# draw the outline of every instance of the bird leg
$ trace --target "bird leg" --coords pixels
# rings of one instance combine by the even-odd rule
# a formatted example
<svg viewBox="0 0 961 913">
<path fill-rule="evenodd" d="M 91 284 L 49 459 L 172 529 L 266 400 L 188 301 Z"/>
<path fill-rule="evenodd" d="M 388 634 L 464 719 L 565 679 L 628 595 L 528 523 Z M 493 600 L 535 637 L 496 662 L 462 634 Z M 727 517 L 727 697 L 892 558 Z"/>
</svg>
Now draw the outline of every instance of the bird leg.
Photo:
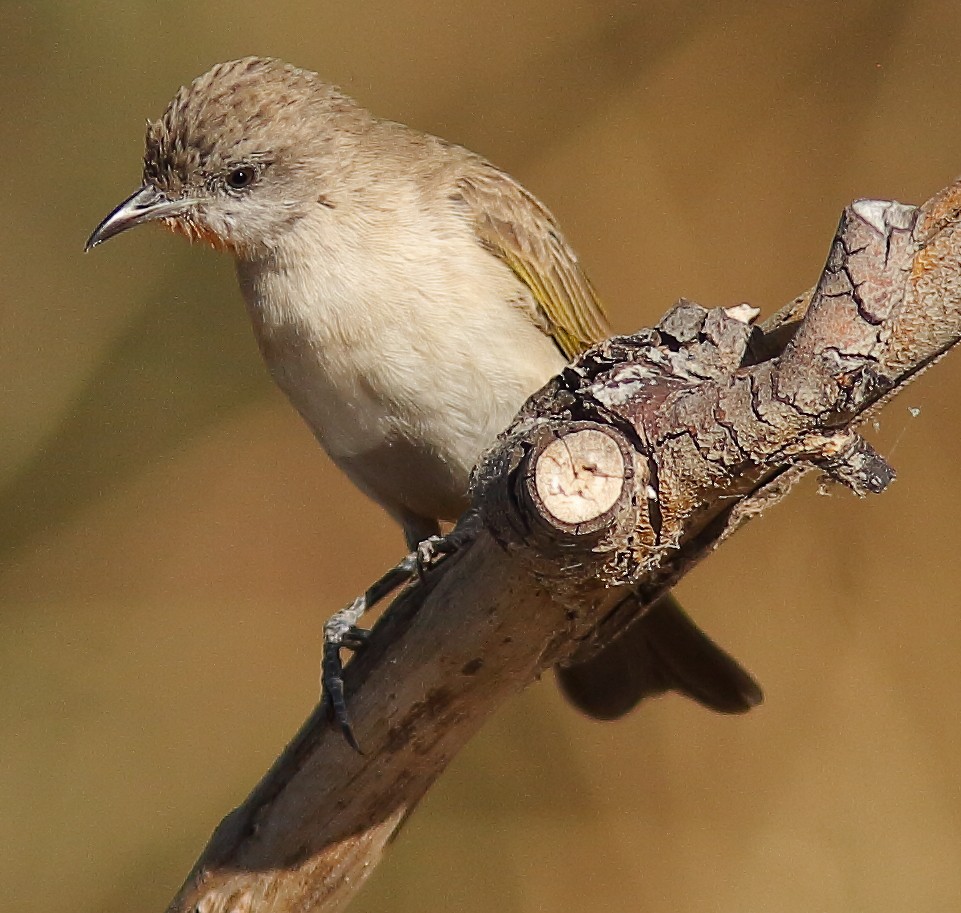
<svg viewBox="0 0 961 913">
<path fill-rule="evenodd" d="M 396 565 L 389 570 L 348 606 L 337 612 L 325 623 L 321 681 L 325 706 L 350 746 L 362 754 L 351 725 L 344 692 L 342 650 L 358 651 L 366 645 L 370 631 L 357 625 L 363 615 L 399 588 L 417 579 L 420 584 L 425 583 L 427 571 L 470 542 L 476 533 L 475 524 L 462 522 L 446 536 L 433 535 L 422 541 Z"/>
</svg>

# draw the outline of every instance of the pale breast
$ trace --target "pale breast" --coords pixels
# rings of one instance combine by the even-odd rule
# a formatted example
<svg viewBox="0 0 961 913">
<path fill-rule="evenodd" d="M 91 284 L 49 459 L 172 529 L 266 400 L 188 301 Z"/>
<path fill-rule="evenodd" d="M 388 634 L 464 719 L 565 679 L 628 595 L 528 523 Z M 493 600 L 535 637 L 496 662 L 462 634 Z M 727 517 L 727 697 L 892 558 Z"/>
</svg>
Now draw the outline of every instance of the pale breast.
<svg viewBox="0 0 961 913">
<path fill-rule="evenodd" d="M 301 251 L 288 253 L 283 269 L 276 264 L 241 265 L 238 272 L 262 352 L 272 374 L 333 459 L 342 465 L 362 488 L 394 512 L 404 509 L 417 515 L 450 519 L 462 508 L 470 469 L 528 396 L 564 365 L 558 348 L 512 302 L 527 292 L 511 272 L 454 224 L 448 232 L 431 223 L 397 225 L 395 220 L 378 232 L 342 230 L 334 237 L 322 231 L 300 237 Z"/>
</svg>

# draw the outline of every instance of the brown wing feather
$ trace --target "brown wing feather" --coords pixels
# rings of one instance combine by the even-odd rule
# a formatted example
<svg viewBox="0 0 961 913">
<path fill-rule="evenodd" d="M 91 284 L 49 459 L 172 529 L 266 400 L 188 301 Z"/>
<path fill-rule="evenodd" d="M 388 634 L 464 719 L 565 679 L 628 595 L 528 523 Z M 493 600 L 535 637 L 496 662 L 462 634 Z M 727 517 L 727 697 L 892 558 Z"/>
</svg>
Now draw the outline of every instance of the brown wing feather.
<svg viewBox="0 0 961 913">
<path fill-rule="evenodd" d="M 464 205 L 481 243 L 507 264 L 531 292 L 538 312 L 530 316 L 539 327 L 543 325 L 569 360 L 610 334 L 607 318 L 592 285 L 581 268 L 576 255 L 561 233 L 553 216 L 540 201 L 505 173 L 485 162 L 479 162 L 475 168 L 458 179 L 456 199 Z"/>
</svg>

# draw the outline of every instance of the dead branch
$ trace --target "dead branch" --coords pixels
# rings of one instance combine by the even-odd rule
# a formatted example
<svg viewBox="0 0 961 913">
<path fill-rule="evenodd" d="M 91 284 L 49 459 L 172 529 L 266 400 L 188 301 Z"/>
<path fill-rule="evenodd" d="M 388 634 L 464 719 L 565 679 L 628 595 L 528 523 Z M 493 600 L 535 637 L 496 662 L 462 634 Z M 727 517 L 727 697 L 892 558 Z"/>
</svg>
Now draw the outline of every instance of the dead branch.
<svg viewBox="0 0 961 913">
<path fill-rule="evenodd" d="M 555 663 L 586 658 L 742 524 L 784 496 L 797 479 L 812 469 L 861 495 L 884 490 L 894 473 L 856 429 L 877 408 L 961 340 L 961 183 L 947 189 L 919 209 L 891 202 L 859 200 L 845 210 L 819 284 L 757 329 L 750 307 L 708 310 L 683 300 L 652 330 L 609 340 L 586 354 L 531 399 L 475 473 L 472 542 L 399 597 L 374 630 L 369 646 L 347 667 L 346 692 L 363 756 L 352 751 L 318 708 L 249 797 L 221 823 L 169 910 L 186 913 L 341 910 L 376 864 L 390 836 L 465 742 L 502 703 Z"/>
</svg>

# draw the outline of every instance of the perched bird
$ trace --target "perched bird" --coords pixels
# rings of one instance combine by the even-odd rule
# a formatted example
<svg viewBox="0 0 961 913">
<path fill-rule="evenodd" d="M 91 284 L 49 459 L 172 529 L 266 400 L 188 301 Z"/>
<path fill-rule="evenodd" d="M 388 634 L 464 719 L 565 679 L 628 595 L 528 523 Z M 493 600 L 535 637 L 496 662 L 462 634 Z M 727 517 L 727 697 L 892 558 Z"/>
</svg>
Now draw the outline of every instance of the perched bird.
<svg viewBox="0 0 961 913">
<path fill-rule="evenodd" d="M 336 464 L 401 524 L 409 547 L 439 531 L 438 520 L 455 520 L 466 509 L 469 473 L 480 456 L 530 395 L 585 348 L 609 335 L 608 324 L 592 286 L 548 209 L 511 177 L 468 149 L 375 116 L 312 72 L 270 58 L 250 57 L 220 64 L 178 91 L 159 121 L 148 123 L 142 186 L 104 219 L 87 242 L 88 249 L 134 226 L 151 221 L 233 255 L 244 299 L 268 370 Z M 558 671 L 563 689 L 578 706 L 599 719 L 620 716 L 646 695 L 674 688 L 721 712 L 744 711 L 761 699 L 754 680 L 697 628 L 674 601 L 667 597 L 588 663 Z"/>
</svg>

